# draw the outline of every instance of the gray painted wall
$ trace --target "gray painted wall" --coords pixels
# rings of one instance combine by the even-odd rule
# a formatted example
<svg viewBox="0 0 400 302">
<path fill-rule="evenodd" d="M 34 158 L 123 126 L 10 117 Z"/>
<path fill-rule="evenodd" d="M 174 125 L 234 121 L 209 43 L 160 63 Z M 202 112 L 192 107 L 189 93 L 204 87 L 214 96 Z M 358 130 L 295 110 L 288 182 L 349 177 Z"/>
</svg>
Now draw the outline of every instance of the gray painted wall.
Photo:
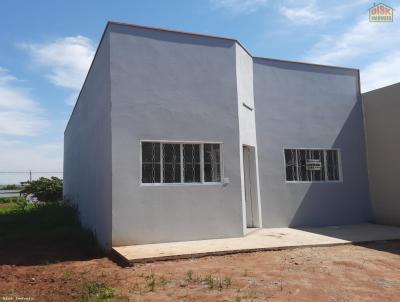
<svg viewBox="0 0 400 302">
<path fill-rule="evenodd" d="M 78 206 L 81 221 L 84 227 L 88 228 L 95 232 L 101 244 L 107 249 L 111 244 L 111 158 L 110 85 L 109 50 L 109 35 L 106 33 L 97 53 L 94 61 L 69 122 L 64 134 L 64 195 L 67 200 Z"/>
<path fill-rule="evenodd" d="M 113 245 L 148 243 L 239 236 L 243 235 L 238 112 L 235 63 L 235 41 L 226 40 L 161 31 L 113 25 L 110 32 L 111 49 L 112 151 L 113 204 L 112 217 Z M 227 185 L 162 185 L 144 186 L 140 184 L 140 140 L 204 141 L 223 142 L 224 176 L 230 180 Z"/>
<path fill-rule="evenodd" d="M 386 224 L 400 225 L 400 190 L 398 172 L 400 168 L 399 153 L 400 155 L 400 144 L 398 140 L 400 133 L 400 83 L 362 94 L 363 100 L 367 138 L 367 148 L 371 194 L 375 218 L 379 223 Z"/>
<path fill-rule="evenodd" d="M 342 69 L 265 59 L 254 58 L 254 82 L 260 182 L 262 206 L 263 227 L 310 226 L 320 226 L 359 223 L 369 221 L 371 217 L 361 100 L 359 92 L 358 75 L 356 70 Z M 283 150 L 285 148 L 341 148 L 343 183 L 286 183 Z"/>
</svg>

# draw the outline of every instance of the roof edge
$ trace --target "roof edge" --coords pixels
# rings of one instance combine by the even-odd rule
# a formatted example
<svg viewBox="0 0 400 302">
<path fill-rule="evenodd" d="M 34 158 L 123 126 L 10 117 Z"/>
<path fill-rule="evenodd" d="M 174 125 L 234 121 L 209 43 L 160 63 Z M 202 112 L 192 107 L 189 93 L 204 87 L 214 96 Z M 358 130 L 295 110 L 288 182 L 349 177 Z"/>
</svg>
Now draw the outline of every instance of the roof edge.
<svg viewBox="0 0 400 302">
<path fill-rule="evenodd" d="M 280 62 L 290 63 L 307 65 L 319 67 L 333 68 L 340 69 L 349 70 L 357 72 L 359 72 L 359 69 L 357 68 L 346 67 L 333 65 L 322 64 L 305 62 L 301 61 L 290 60 L 280 59 L 270 58 L 266 57 L 262 57 L 254 56 L 253 59 L 268 60 Z"/>
<path fill-rule="evenodd" d="M 153 30 L 167 32 L 182 34 L 196 36 L 201 37 L 205 37 L 217 39 L 229 40 L 235 42 L 240 46 L 254 59 L 262 59 L 278 61 L 291 63 L 306 64 L 304 65 L 318 66 L 331 68 L 335 68 L 351 70 L 357 71 L 360 69 L 354 68 L 346 67 L 331 65 L 312 63 L 305 62 L 292 60 L 277 59 L 265 57 L 261 57 L 252 55 L 250 51 L 237 39 L 229 37 L 191 32 L 173 29 L 164 28 L 142 25 L 123 22 L 112 21 L 108 21 L 108 24 L 112 25 L 123 26 Z"/>
<path fill-rule="evenodd" d="M 215 39 L 228 40 L 234 42 L 235 42 L 241 46 L 249 55 L 253 57 L 249 50 L 238 40 L 234 38 L 223 36 L 213 35 L 209 34 L 197 33 L 186 31 L 179 30 L 175 29 L 165 28 L 150 26 L 136 24 L 123 22 L 112 21 L 108 21 L 108 24 L 113 25 L 120 26 L 124 26 L 128 27 L 145 29 L 159 31 L 174 33 L 188 35 L 200 37 L 211 38 Z"/>
<path fill-rule="evenodd" d="M 99 42 L 90 66 L 85 78 L 74 106 L 64 131 L 64 135 L 65 134 L 69 126 L 71 118 L 74 113 L 82 92 L 86 84 L 89 75 L 92 69 L 94 62 L 96 58 L 101 44 L 102 44 L 104 37 L 106 33 L 112 25 L 118 26 L 122 26 L 152 30 L 175 33 L 195 36 L 200 37 L 205 37 L 209 38 L 218 39 L 228 40 L 236 43 L 253 59 L 267 60 L 290 63 L 301 64 L 312 66 L 320 67 L 333 68 L 345 70 L 350 70 L 355 71 L 359 73 L 359 69 L 338 66 L 319 64 L 297 61 L 290 60 L 276 59 L 265 57 L 253 56 L 249 50 L 237 39 L 229 37 L 206 34 L 196 33 L 178 30 L 135 24 L 130 23 L 113 21 L 109 20 L 106 25 L 104 29 Z"/>
</svg>

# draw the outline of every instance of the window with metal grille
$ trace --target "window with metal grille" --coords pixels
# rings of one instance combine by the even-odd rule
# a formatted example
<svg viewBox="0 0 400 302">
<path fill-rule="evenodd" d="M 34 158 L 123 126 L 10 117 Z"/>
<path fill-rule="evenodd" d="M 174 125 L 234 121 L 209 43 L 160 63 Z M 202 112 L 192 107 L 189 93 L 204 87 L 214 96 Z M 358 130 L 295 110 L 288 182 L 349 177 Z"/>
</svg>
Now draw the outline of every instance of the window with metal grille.
<svg viewBox="0 0 400 302">
<path fill-rule="evenodd" d="M 168 184 L 179 183 L 216 183 L 221 182 L 222 176 L 221 143 L 205 143 L 151 142 L 142 142 L 142 183 L 152 183 L 157 184 L 164 183 Z"/>
<path fill-rule="evenodd" d="M 163 175 L 163 183 L 179 183 L 181 180 L 181 175 L 180 144 L 162 144 L 162 157 L 163 167 L 162 171 Z"/>
<path fill-rule="evenodd" d="M 142 183 L 159 183 L 161 178 L 160 169 L 161 166 L 160 161 L 160 143 L 147 142 L 143 142 L 142 145 Z"/>
<path fill-rule="evenodd" d="M 201 182 L 200 177 L 200 145 L 198 144 L 184 144 L 183 147 L 183 154 L 184 182 L 186 183 L 190 183 Z"/>
<path fill-rule="evenodd" d="M 319 182 L 340 181 L 339 150 L 337 149 L 284 149 L 286 177 L 286 181 L 295 182 Z"/>
<path fill-rule="evenodd" d="M 220 151 L 220 144 L 204 144 L 204 181 L 207 182 L 220 182 L 221 180 L 221 174 Z"/>
</svg>

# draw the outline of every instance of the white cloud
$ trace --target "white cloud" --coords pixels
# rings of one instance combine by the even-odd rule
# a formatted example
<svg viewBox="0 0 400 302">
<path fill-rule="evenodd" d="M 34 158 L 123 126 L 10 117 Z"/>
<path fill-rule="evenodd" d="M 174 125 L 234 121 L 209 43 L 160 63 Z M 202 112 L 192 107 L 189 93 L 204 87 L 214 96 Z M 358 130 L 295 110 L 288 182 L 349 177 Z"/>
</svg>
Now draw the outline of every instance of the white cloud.
<svg viewBox="0 0 400 302">
<path fill-rule="evenodd" d="M 32 99 L 29 95 L 28 92 L 18 85 L 19 82 L 17 78 L 9 74 L 7 70 L 0 67 L 0 134 L 12 135 L 33 136 L 47 125 L 47 121 L 42 116 L 42 110 L 39 104 Z"/>
<path fill-rule="evenodd" d="M 310 51 L 305 58 L 308 61 L 325 64 L 341 64 L 350 62 L 354 59 L 366 56 L 373 55 L 378 61 L 382 54 L 395 48 L 400 46 L 400 27 L 395 23 L 380 23 L 368 22 L 368 14 L 364 14 L 355 25 L 340 35 L 329 35 L 323 36 L 321 40 Z"/>
<path fill-rule="evenodd" d="M 363 92 L 392 84 L 400 81 L 400 26 L 396 20 L 392 23 L 377 23 L 368 21 L 368 14 L 366 11 L 352 27 L 340 34 L 336 35 L 324 35 L 319 42 L 315 44 L 303 59 L 310 62 L 316 63 L 349 66 L 360 68 L 361 80 L 361 88 Z M 396 6 L 394 10 L 399 10 L 400 6 Z"/>
<path fill-rule="evenodd" d="M 336 1 L 299 0 L 287 0 L 282 2 L 279 11 L 291 24 L 298 25 L 307 25 L 322 24 L 343 18 L 349 14 L 353 14 L 355 8 L 359 9 L 359 6 L 370 2 L 367 0 L 355 0 L 341 4 Z"/>
<path fill-rule="evenodd" d="M 76 102 L 79 95 L 79 92 L 74 92 L 66 99 L 66 103 L 69 105 L 74 106 Z"/>
<path fill-rule="evenodd" d="M 35 63 L 49 69 L 46 76 L 54 85 L 70 89 L 75 92 L 81 89 L 83 83 L 95 53 L 95 48 L 93 42 L 89 38 L 82 36 L 75 36 L 71 37 L 64 37 L 48 43 L 25 43 L 20 46 L 29 51 Z M 67 103 L 72 104 L 71 100 L 72 96 L 67 101 Z"/>
<path fill-rule="evenodd" d="M 236 13 L 250 13 L 255 11 L 260 8 L 265 6 L 268 2 L 268 0 L 210 0 L 211 4 L 220 9 L 225 9 L 231 12 Z"/>
<path fill-rule="evenodd" d="M 376 62 L 370 64 L 363 68 L 360 73 L 361 81 L 361 88 L 363 92 L 364 92 L 379 88 L 400 82 L 400 51 L 394 51 L 381 58 Z"/>
<path fill-rule="evenodd" d="M 295 24 L 302 25 L 306 25 L 313 24 L 319 22 L 326 21 L 330 16 L 318 8 L 315 1 L 306 1 L 309 3 L 303 3 L 303 6 L 298 3 L 294 6 L 282 5 L 279 9 L 280 13 L 285 17 L 291 22 Z"/>
</svg>

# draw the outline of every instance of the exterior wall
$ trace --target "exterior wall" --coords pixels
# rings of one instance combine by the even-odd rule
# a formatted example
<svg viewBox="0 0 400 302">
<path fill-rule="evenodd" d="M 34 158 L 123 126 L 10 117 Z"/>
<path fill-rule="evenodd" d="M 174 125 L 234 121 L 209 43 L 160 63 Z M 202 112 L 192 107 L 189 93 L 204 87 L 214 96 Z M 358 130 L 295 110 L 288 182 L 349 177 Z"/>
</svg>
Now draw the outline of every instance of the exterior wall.
<svg viewBox="0 0 400 302">
<path fill-rule="evenodd" d="M 361 223 L 370 220 L 371 216 L 364 135 L 362 108 L 358 82 L 358 74 L 356 70 L 344 69 L 265 59 L 254 58 L 254 84 L 256 107 L 256 117 L 263 227 L 310 226 L 320 226 Z M 337 148 L 341 150 L 342 171 L 343 181 L 338 183 L 286 183 L 283 148 Z"/>
<path fill-rule="evenodd" d="M 80 218 L 83 226 L 94 231 L 102 246 L 109 249 L 111 242 L 111 146 L 110 97 L 109 42 L 109 35 L 105 34 L 88 75 L 85 83 L 64 134 L 64 197 L 78 207 Z"/>
<path fill-rule="evenodd" d="M 243 235 L 239 135 L 235 61 L 235 41 L 124 26 L 112 25 L 110 32 L 111 45 L 112 155 L 113 200 L 112 221 L 113 245 L 137 244 L 239 236 Z M 229 179 L 229 183 L 215 185 L 140 185 L 140 140 L 202 141 L 223 142 L 224 177 Z"/>
<path fill-rule="evenodd" d="M 367 138 L 367 148 L 371 196 L 373 204 L 373 208 L 376 222 L 384 224 L 400 225 L 400 187 L 398 183 L 398 172 L 400 168 L 399 153 L 400 155 L 400 143 L 397 141 L 400 133 L 400 104 L 399 100 L 400 92 L 400 84 L 396 84 L 363 94 L 363 100 L 365 119 Z"/>
<path fill-rule="evenodd" d="M 246 229 L 246 207 L 244 182 L 243 159 L 243 145 L 255 147 L 255 164 L 254 168 L 256 182 L 254 185 L 257 199 L 255 205 L 257 208 L 252 210 L 255 214 L 255 224 L 261 227 L 262 225 L 262 221 L 260 207 L 260 192 L 259 187 L 257 145 L 256 133 L 255 110 L 253 80 L 253 59 L 240 45 L 236 44 L 236 72 L 237 82 L 238 104 L 239 125 L 240 135 L 240 141 L 239 145 L 240 153 L 241 182 L 243 217 L 243 229 Z"/>
</svg>

